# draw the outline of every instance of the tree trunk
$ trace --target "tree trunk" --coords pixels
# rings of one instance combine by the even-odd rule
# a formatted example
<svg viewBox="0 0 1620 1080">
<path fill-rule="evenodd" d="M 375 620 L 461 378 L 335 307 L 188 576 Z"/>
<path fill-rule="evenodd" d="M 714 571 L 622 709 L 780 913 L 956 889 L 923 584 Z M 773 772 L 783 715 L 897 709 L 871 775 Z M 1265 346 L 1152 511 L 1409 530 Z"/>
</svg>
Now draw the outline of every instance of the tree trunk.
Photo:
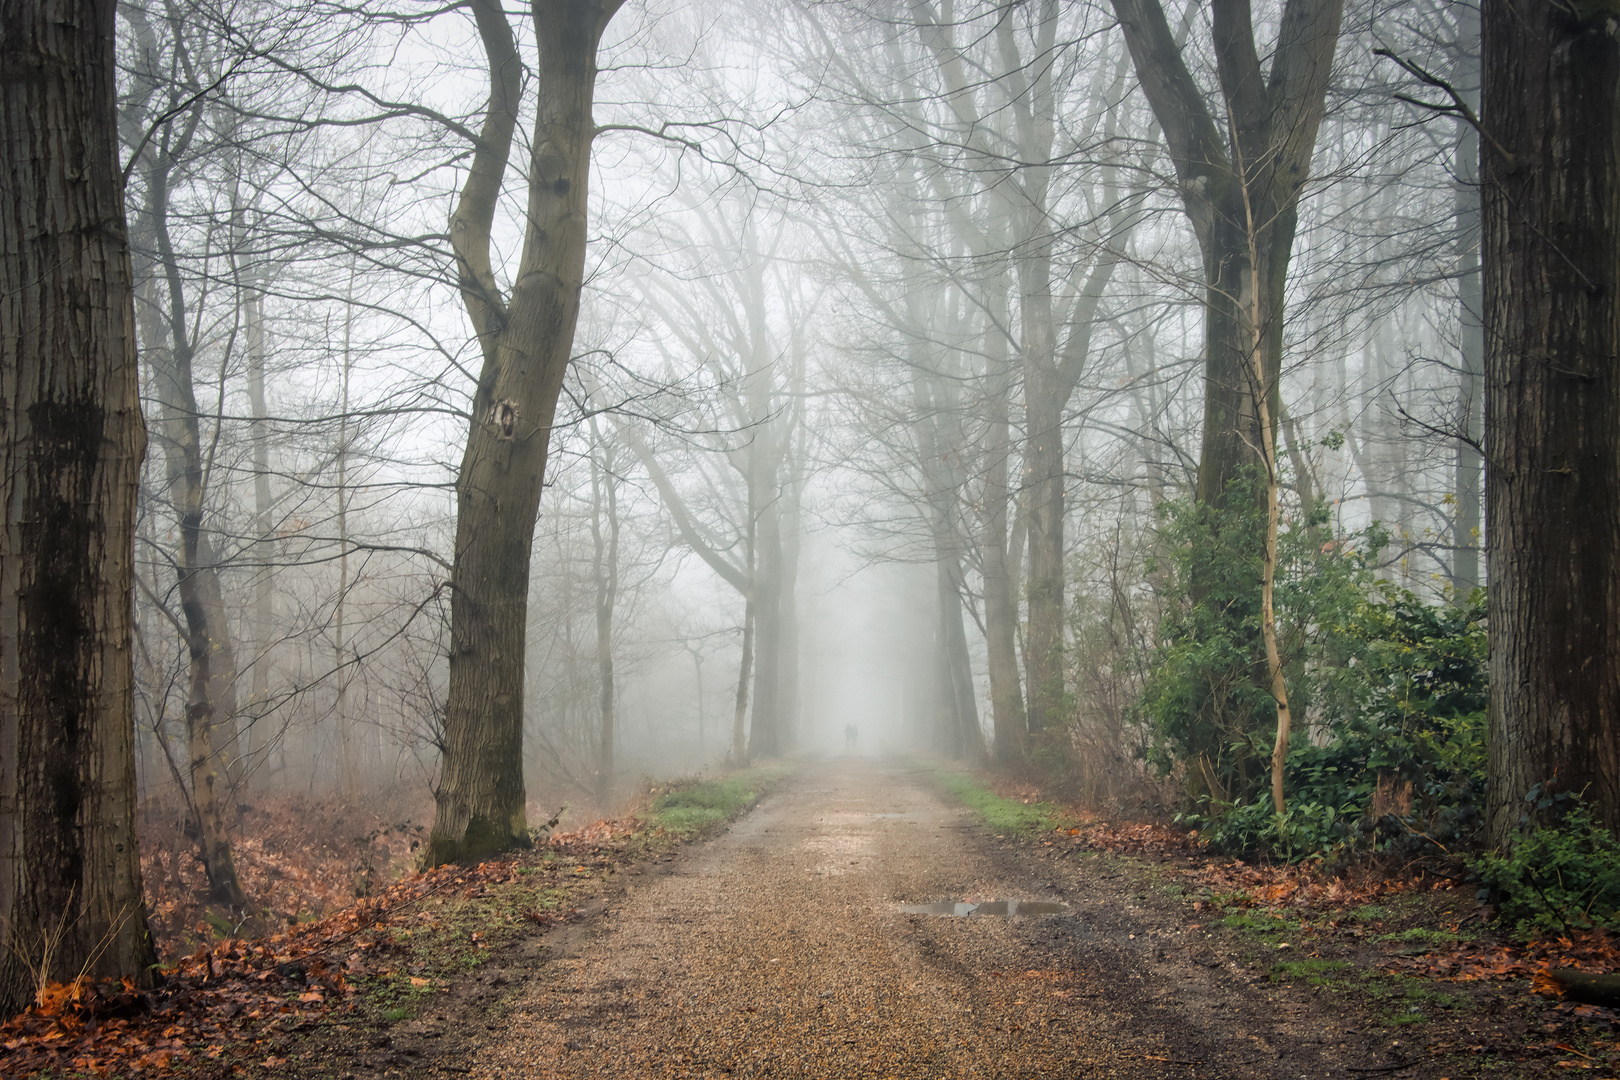
<svg viewBox="0 0 1620 1080">
<path fill-rule="evenodd" d="M 1195 492 L 1200 503 L 1224 506 L 1231 484 L 1247 470 L 1258 480 L 1266 465 L 1261 451 L 1261 424 L 1255 390 L 1256 367 L 1249 327 L 1252 312 L 1245 310 L 1253 279 L 1260 281 L 1258 302 L 1261 333 L 1259 367 L 1270 414 L 1276 416 L 1280 408 L 1278 389 L 1281 366 L 1284 286 L 1297 217 L 1293 205 L 1279 207 L 1256 192 L 1254 212 L 1259 235 L 1252 261 L 1240 184 L 1235 176 L 1230 182 L 1231 192 L 1217 204 L 1216 223 L 1204 255 L 1206 283 L 1205 400 L 1202 446 Z M 1236 494 L 1237 498 L 1252 499 L 1251 488 L 1244 486 Z"/>
<path fill-rule="evenodd" d="M 1019 613 L 1017 589 L 1016 548 L 1009 535 L 1010 461 L 1012 450 L 1010 403 L 1014 375 L 1007 358 L 1006 290 L 995 287 L 988 296 L 984 346 L 989 384 L 987 388 L 983 505 L 980 541 L 980 561 L 984 593 L 984 622 L 993 730 L 993 754 L 999 765 L 1016 767 L 1027 760 L 1029 730 L 1022 689 L 1016 642 Z"/>
<path fill-rule="evenodd" d="M 193 344 L 188 333 L 189 315 L 180 269 L 171 244 L 168 222 L 168 185 L 173 158 L 166 149 L 152 154 L 146 173 L 146 203 L 141 212 L 141 235 L 155 245 L 155 262 L 148 264 L 154 277 L 145 284 L 139 322 L 148 367 L 160 407 L 159 440 L 163 452 L 168 493 L 179 534 L 179 550 L 173 553 L 190 667 L 186 705 L 187 779 L 211 901 L 245 912 L 250 906 L 236 871 L 225 815 L 231 801 L 228 753 L 234 749 L 234 651 L 229 648 L 229 630 L 223 623 L 224 603 L 204 525 L 207 481 L 193 371 Z"/>
<path fill-rule="evenodd" d="M 1220 506 L 1232 481 L 1247 467 L 1260 469 L 1258 418 L 1251 389 L 1250 345 L 1244 329 L 1249 317 L 1240 308 L 1252 274 L 1261 281 L 1262 373 L 1271 391 L 1271 416 L 1279 415 L 1275 387 L 1280 364 L 1286 275 L 1297 221 L 1298 198 L 1308 175 L 1342 18 L 1343 0 L 1286 0 L 1269 66 L 1263 73 L 1256 46 L 1249 0 L 1215 0 L 1210 11 L 1220 96 L 1227 114 L 1219 123 L 1209 109 L 1207 97 L 1190 74 L 1158 0 L 1112 0 L 1142 88 L 1162 130 L 1175 168 L 1183 204 L 1201 249 L 1206 283 L 1205 326 L 1205 411 L 1197 490 L 1200 503 Z M 1256 232 L 1252 259 L 1248 222 L 1253 220 Z"/>
<path fill-rule="evenodd" d="M 752 717 L 749 740 L 750 758 L 778 756 L 782 750 L 780 735 L 781 583 L 782 557 L 776 485 L 760 484 L 765 505 L 757 507 L 757 558 L 752 591 L 755 629 L 755 669 Z"/>
<path fill-rule="evenodd" d="M 251 725 L 263 722 L 268 702 L 273 649 L 275 541 L 272 518 L 272 497 L 270 488 L 268 407 L 265 391 L 265 339 L 263 321 L 263 296 L 256 279 L 248 294 L 246 326 L 248 357 L 248 396 L 251 417 L 250 438 L 254 488 L 253 511 L 254 558 L 258 563 L 254 577 L 254 595 L 251 617 L 254 653 L 251 679 L 248 739 L 243 753 L 251 753 L 251 746 L 264 739 L 265 732 L 252 733 Z"/>
<path fill-rule="evenodd" d="M 1175 170 L 1183 206 L 1200 247 L 1205 279 L 1205 410 L 1195 498 L 1218 512 L 1237 500 L 1275 497 L 1275 432 L 1269 418 L 1281 416 L 1279 386 L 1287 273 L 1297 224 L 1298 201 L 1309 173 L 1342 21 L 1343 0 L 1285 0 L 1266 71 L 1256 46 L 1250 0 L 1213 0 L 1209 14 L 1219 96 L 1205 94 L 1186 66 L 1182 46 L 1171 33 L 1160 0 L 1112 0 L 1142 89 L 1162 130 Z M 1232 723 L 1213 706 L 1199 722 L 1210 742 Z M 1270 689 L 1286 713 L 1279 666 L 1268 661 Z M 1203 768 L 1190 774 L 1217 789 L 1221 786 L 1205 759 Z M 1256 580 L 1251 611 L 1265 606 L 1267 588 Z M 1273 758 L 1286 757 L 1286 732 L 1279 730 Z M 1224 103 L 1226 113 L 1218 119 L 1208 107 L 1212 96 Z M 1263 632 L 1258 651 L 1270 654 L 1276 644 Z M 1204 583 L 1190 582 L 1193 597 L 1207 594 Z M 1268 502 L 1266 521 L 1276 516 Z"/>
<path fill-rule="evenodd" d="M 985 626 L 996 761 L 1005 766 L 1016 766 L 1026 759 L 1028 729 L 1016 649 L 1017 599 L 1008 562 L 1009 461 L 1011 446 L 1007 399 L 1004 385 L 990 399 L 984 498 L 986 506 L 981 552 L 985 599 Z"/>
<path fill-rule="evenodd" d="M 621 0 L 535 0 L 532 17 L 537 44 L 537 108 L 529 162 L 523 248 L 512 287 L 504 303 L 490 260 L 491 233 L 520 107 L 524 71 L 506 14 L 494 0 L 474 0 L 471 6 L 490 65 L 491 93 L 481 137 L 450 227 L 465 305 L 484 355 L 472 404 L 469 436 L 457 478 L 457 524 L 452 575 L 451 630 L 443 760 L 427 857 L 430 865 L 474 860 L 527 843 L 522 745 L 527 603 L 531 552 L 553 419 L 571 351 L 583 283 L 593 99 L 599 38 Z"/>
<path fill-rule="evenodd" d="M 745 596 L 745 602 L 742 647 L 737 688 L 735 698 L 731 745 L 732 765 L 740 767 L 748 763 L 748 745 L 746 731 L 750 681 L 753 658 L 755 620 L 751 589 Z"/>
<path fill-rule="evenodd" d="M 0 1015 L 27 1005 L 41 979 L 128 975 L 149 986 L 155 956 L 146 926 L 135 823 L 131 609 L 135 499 L 145 440 L 139 405 L 130 261 L 115 140 L 114 4 L 108 2 L 3 0 L 0 17 L 0 140 L 9 150 L 0 172 L 0 428 L 5 533 L 0 548 L 0 922 L 8 936 L 0 956 Z M 39 944 L 52 937 L 58 942 L 47 965 Z"/>
<path fill-rule="evenodd" d="M 1483 306 L 1480 241 L 1479 136 L 1473 126 L 1461 123 L 1455 168 L 1454 209 L 1457 239 L 1460 338 L 1459 419 L 1464 438 L 1458 440 L 1455 453 L 1453 552 L 1451 582 L 1455 602 L 1462 603 L 1484 582 L 1479 561 L 1481 543 L 1483 458 L 1478 448 L 1483 445 L 1483 379 L 1485 346 L 1482 320 Z M 1478 12 L 1471 4 L 1456 5 L 1459 22 L 1458 34 L 1464 54 L 1453 81 L 1461 94 L 1477 103 L 1475 88 L 1480 75 L 1477 48 L 1479 32 Z"/>
<path fill-rule="evenodd" d="M 595 588 L 596 650 L 599 686 L 599 721 L 596 768 L 596 796 L 605 806 L 611 795 L 614 769 L 615 713 L 615 691 L 612 643 L 613 619 L 618 590 L 618 558 L 619 526 L 612 447 L 602 446 L 598 425 L 593 416 L 589 424 L 594 443 L 602 448 L 605 460 L 599 467 L 594 452 L 591 458 L 593 569 Z"/>
<path fill-rule="evenodd" d="M 797 748 L 800 732 L 799 680 L 799 631 L 796 584 L 800 552 L 798 505 L 798 482 L 796 478 L 791 486 L 784 485 L 781 538 L 780 579 L 778 602 L 779 635 L 778 716 L 781 749 L 785 752 Z"/>
<path fill-rule="evenodd" d="M 1603 5 L 1562 5 L 1513 0 L 1488 0 L 1482 10 L 1485 127 L 1489 143 L 1482 152 L 1486 367 L 1487 537 L 1491 578 L 1488 833 L 1494 843 L 1509 841 L 1533 785 L 1582 794 L 1609 829 L 1620 828 L 1620 536 L 1620 297 L 1620 52 Z"/>
<path fill-rule="evenodd" d="M 357 274 L 357 261 L 351 260 L 345 299 L 340 378 L 339 426 L 336 449 L 336 516 L 339 574 L 338 590 L 335 600 L 333 626 L 333 672 L 338 684 L 334 714 L 340 739 L 341 781 L 343 794 L 352 802 L 358 802 L 360 794 L 353 725 L 348 709 L 348 692 L 352 674 L 346 667 L 345 617 L 347 613 L 347 593 L 350 587 L 348 511 L 349 507 L 348 468 L 350 445 L 349 420 L 352 367 L 353 292 Z"/>
<path fill-rule="evenodd" d="M 1037 740 L 1045 730 L 1060 724 L 1064 713 L 1063 640 L 1063 535 L 1064 531 L 1063 456 L 1060 408 L 1042 374 L 1030 367 L 1025 374 L 1025 409 L 1027 430 L 1023 466 L 1027 520 L 1029 564 L 1027 578 L 1028 623 L 1025 655 L 1028 686 L 1028 731 Z"/>
<path fill-rule="evenodd" d="M 968 649 L 962 609 L 960 560 L 952 556 L 937 563 L 941 631 L 945 679 L 942 683 L 942 695 L 950 725 L 949 740 L 953 755 L 981 765 L 987 759 L 980 723 L 970 655 Z"/>
</svg>

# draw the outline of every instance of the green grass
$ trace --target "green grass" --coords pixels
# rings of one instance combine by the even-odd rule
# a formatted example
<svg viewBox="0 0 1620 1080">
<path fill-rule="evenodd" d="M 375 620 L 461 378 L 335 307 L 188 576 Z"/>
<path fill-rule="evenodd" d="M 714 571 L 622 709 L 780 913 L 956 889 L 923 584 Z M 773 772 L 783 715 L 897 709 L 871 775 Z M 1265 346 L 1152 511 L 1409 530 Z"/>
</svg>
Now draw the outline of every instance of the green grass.
<svg viewBox="0 0 1620 1080">
<path fill-rule="evenodd" d="M 1062 811 L 1056 804 L 1045 802 L 1026 804 L 999 796 L 968 774 L 956 773 L 941 773 L 940 780 L 950 793 L 978 814 L 991 830 L 999 834 L 1011 834 L 1052 829 L 1060 822 Z"/>
<path fill-rule="evenodd" d="M 1331 981 L 1326 976 L 1352 967 L 1348 962 L 1315 958 L 1307 958 L 1299 960 L 1283 962 L 1271 966 L 1268 976 L 1273 982 L 1282 979 L 1305 979 L 1310 985 L 1321 986 L 1329 985 Z"/>
<path fill-rule="evenodd" d="M 1401 943 L 1425 946 L 1436 946 L 1453 943 L 1460 940 L 1460 935 L 1453 932 L 1421 927 L 1413 927 L 1403 931 L 1378 935 L 1373 940 L 1377 942 Z"/>
<path fill-rule="evenodd" d="M 1228 914 L 1222 919 L 1220 925 L 1256 936 L 1267 945 L 1273 947 L 1291 933 L 1298 931 L 1298 923 L 1262 912 L 1237 911 Z"/>
<path fill-rule="evenodd" d="M 721 779 L 684 785 L 659 797 L 644 816 L 650 824 L 681 835 L 692 835 L 716 824 L 733 819 L 752 807 L 765 792 L 793 770 L 789 765 L 772 765 L 753 768 L 733 773 Z"/>
</svg>

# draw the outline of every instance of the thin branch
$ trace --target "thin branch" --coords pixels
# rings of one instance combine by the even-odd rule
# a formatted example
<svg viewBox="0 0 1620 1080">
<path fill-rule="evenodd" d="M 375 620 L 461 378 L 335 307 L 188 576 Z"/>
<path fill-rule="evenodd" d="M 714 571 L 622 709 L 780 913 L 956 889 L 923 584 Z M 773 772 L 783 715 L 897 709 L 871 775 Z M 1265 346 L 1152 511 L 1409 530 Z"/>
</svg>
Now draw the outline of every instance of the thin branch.
<svg viewBox="0 0 1620 1080">
<path fill-rule="evenodd" d="M 204 97 L 217 89 L 234 74 L 240 64 L 234 65 L 210 84 L 176 105 L 158 115 L 150 125 L 132 152 L 129 160 L 122 170 L 122 184 L 127 187 L 133 169 L 150 140 L 163 126 Z"/>
<path fill-rule="evenodd" d="M 1451 100 L 1452 104 L 1446 105 L 1427 102 L 1399 93 L 1392 95 L 1398 100 L 1439 114 L 1455 116 L 1472 126 L 1501 157 L 1510 169 L 1519 167 L 1516 156 L 1505 149 L 1482 123 L 1472 107 L 1449 82 L 1435 75 L 1416 63 L 1405 58 L 1388 49 L 1376 48 L 1373 55 L 1388 58 L 1421 82 L 1444 92 Z"/>
</svg>

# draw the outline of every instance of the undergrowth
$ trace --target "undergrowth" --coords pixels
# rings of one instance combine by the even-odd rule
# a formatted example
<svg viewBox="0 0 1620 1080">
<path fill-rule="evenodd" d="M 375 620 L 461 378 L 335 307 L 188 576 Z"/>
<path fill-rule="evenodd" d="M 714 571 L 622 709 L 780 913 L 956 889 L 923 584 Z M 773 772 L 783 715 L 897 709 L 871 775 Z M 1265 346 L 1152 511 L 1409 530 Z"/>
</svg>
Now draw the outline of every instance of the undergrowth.
<svg viewBox="0 0 1620 1080">
<path fill-rule="evenodd" d="M 1599 824 L 1578 798 L 1568 793 L 1545 793 L 1539 784 L 1525 797 L 1529 805 L 1520 831 L 1503 850 L 1484 853 L 1471 861 L 1471 867 L 1482 883 L 1481 898 L 1493 900 L 1502 923 L 1524 940 L 1549 933 L 1573 938 L 1582 931 L 1599 930 L 1620 934 L 1620 839 Z M 1552 820 L 1537 821 L 1539 815 Z"/>
</svg>

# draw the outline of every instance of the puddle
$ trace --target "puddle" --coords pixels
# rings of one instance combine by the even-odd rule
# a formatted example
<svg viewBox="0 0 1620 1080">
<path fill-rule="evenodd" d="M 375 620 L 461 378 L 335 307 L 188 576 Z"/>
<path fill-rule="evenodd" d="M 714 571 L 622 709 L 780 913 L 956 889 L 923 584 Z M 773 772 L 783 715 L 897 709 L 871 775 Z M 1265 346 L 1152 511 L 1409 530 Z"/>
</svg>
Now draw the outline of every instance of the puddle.
<svg viewBox="0 0 1620 1080">
<path fill-rule="evenodd" d="M 977 915 L 999 916 L 1008 917 L 1022 915 L 1065 915 L 1070 913 L 1070 905 L 1054 902 L 1003 900 L 973 903 L 953 901 L 901 906 L 899 912 L 906 914 L 938 915 L 959 917 Z"/>
</svg>

